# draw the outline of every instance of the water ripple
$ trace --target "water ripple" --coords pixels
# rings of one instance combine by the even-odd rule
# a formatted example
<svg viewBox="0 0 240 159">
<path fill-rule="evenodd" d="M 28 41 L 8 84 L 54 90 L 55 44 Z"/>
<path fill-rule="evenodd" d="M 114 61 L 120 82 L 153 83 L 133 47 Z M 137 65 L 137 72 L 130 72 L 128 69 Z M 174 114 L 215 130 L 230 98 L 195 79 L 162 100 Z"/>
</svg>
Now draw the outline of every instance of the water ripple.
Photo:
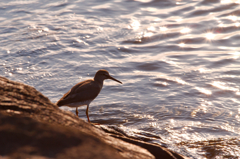
<svg viewBox="0 0 240 159">
<path fill-rule="evenodd" d="M 108 125 L 112 125 L 129 135 L 145 139 L 151 142 L 158 143 L 191 158 L 215 158 L 223 156 L 235 158 L 239 156 L 238 141 L 240 125 L 239 101 L 240 91 L 240 71 L 239 36 L 240 22 L 239 1 L 231 0 L 211 1 L 207 0 L 195 1 L 148 0 L 126 1 L 84 1 L 80 0 L 74 1 L 54 2 L 33 0 L 29 1 L 4 1 L 0 2 L 0 41 L 1 45 L 0 52 L 0 75 L 31 85 L 55 102 L 74 85 L 79 82 L 93 77 L 97 69 L 106 69 L 115 77 L 124 83 L 120 86 L 113 81 L 106 80 L 103 89 L 99 95 L 91 104 L 89 114 L 93 121 Z M 85 111 L 86 107 L 80 107 L 78 116 L 86 120 Z M 63 107 L 64 110 L 74 112 L 73 108 Z"/>
</svg>

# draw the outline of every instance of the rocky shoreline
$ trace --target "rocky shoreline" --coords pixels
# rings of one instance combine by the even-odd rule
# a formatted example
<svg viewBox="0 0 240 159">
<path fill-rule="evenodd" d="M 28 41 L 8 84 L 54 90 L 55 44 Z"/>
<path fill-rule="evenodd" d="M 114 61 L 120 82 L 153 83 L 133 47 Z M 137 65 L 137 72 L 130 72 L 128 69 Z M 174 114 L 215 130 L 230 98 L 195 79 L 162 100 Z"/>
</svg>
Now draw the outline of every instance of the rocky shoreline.
<svg viewBox="0 0 240 159">
<path fill-rule="evenodd" d="M 67 111 L 61 110 L 46 97 L 44 96 L 33 87 L 17 82 L 12 81 L 0 76 L 0 158 L 4 159 L 13 158 L 38 158 L 42 159 L 51 158 L 75 158 L 88 159 L 92 158 L 97 159 L 125 159 L 129 158 L 138 159 L 154 159 L 185 159 L 187 158 L 158 145 L 153 144 L 130 138 L 120 133 L 115 133 L 102 129 L 101 126 L 95 126 L 85 122 L 72 113 Z"/>
</svg>

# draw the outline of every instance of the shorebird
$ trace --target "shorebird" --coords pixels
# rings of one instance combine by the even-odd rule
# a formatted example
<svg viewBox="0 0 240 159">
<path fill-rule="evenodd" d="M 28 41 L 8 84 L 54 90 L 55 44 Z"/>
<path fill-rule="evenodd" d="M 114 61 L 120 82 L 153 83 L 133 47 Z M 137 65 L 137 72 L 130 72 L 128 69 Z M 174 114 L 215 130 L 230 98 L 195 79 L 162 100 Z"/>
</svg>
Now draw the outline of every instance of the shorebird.
<svg viewBox="0 0 240 159">
<path fill-rule="evenodd" d="M 89 106 L 92 101 L 97 97 L 101 90 L 103 86 L 103 81 L 106 79 L 111 79 L 122 84 L 122 82 L 110 76 L 108 71 L 101 69 L 96 72 L 94 79 L 91 79 L 83 81 L 77 84 L 73 87 L 65 94 L 63 96 L 56 104 L 58 107 L 63 106 L 76 107 L 76 114 L 78 117 L 78 110 L 77 110 L 79 106 L 87 105 L 86 114 L 89 124 L 90 122 L 88 112 Z"/>
</svg>

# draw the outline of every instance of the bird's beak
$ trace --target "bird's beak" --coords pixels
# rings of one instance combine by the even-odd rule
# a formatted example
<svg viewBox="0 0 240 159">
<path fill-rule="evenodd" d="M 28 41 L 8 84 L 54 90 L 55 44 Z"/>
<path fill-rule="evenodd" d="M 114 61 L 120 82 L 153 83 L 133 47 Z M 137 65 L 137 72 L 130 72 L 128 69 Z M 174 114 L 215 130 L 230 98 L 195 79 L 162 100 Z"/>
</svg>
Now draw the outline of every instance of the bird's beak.
<svg viewBox="0 0 240 159">
<path fill-rule="evenodd" d="M 108 78 L 109 79 L 111 79 L 122 84 L 122 82 L 116 79 L 109 75 Z"/>
</svg>

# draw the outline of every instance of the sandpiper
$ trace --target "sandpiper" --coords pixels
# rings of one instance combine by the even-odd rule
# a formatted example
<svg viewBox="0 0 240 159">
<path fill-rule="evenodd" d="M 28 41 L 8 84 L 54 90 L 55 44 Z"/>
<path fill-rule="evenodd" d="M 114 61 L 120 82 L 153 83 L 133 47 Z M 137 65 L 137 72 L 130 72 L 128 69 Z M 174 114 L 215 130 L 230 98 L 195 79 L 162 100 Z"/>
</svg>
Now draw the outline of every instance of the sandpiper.
<svg viewBox="0 0 240 159">
<path fill-rule="evenodd" d="M 76 114 L 78 117 L 78 112 L 77 108 L 80 106 L 87 105 L 86 113 L 88 120 L 89 124 L 90 122 L 88 114 L 88 111 L 90 103 L 97 97 L 101 90 L 103 86 L 103 81 L 106 79 L 111 79 L 122 84 L 122 82 L 110 76 L 108 71 L 102 69 L 98 71 L 97 71 L 95 75 L 94 79 L 91 79 L 83 81 L 77 84 L 73 87 L 65 94 L 63 96 L 56 104 L 56 105 L 60 106 L 58 107 L 63 106 L 76 107 Z"/>
</svg>

